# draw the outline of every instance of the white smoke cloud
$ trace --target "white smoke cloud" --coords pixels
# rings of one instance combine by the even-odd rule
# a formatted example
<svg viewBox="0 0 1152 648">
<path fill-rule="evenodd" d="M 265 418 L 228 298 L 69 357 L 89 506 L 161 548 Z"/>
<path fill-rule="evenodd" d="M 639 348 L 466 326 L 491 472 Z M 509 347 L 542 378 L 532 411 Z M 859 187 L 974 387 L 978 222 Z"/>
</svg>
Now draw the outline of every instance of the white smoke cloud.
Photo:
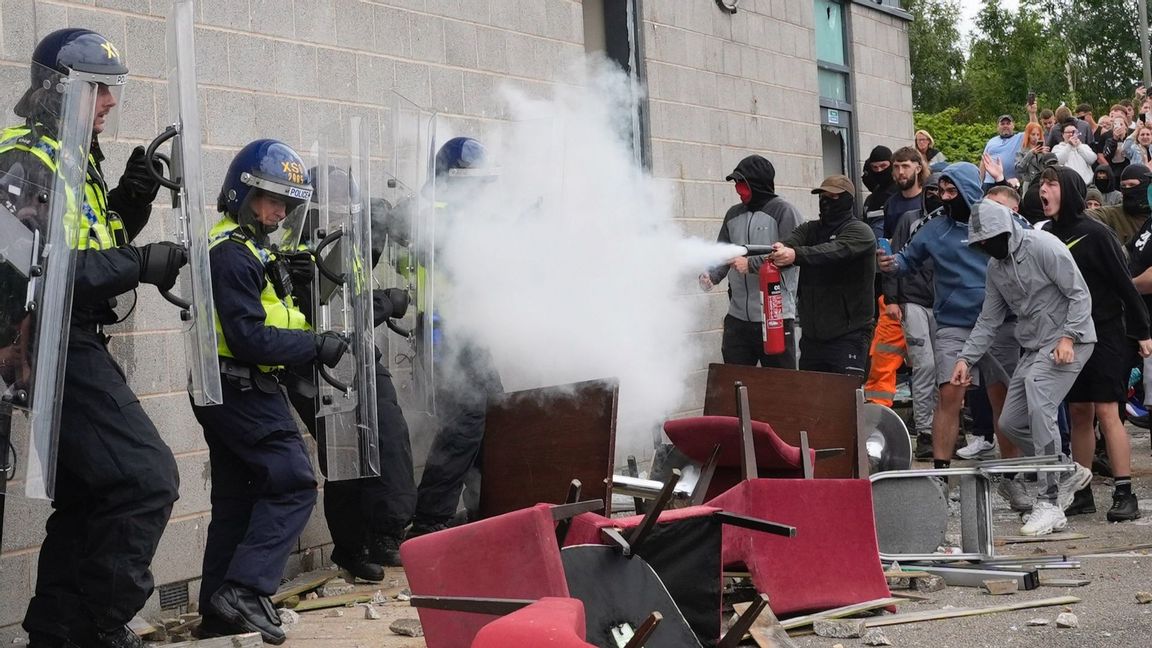
<svg viewBox="0 0 1152 648">
<path fill-rule="evenodd" d="M 674 223 L 671 184 L 649 176 L 636 162 L 628 129 L 638 96 L 626 76 L 608 63 L 598 63 L 578 72 L 587 76 L 578 86 L 557 86 L 549 98 L 532 98 L 511 88 L 502 90 L 512 121 L 500 136 L 483 141 L 500 169 L 500 177 L 464 199 L 449 198 L 450 205 L 465 205 L 443 230 L 439 223 L 437 262 L 449 285 L 438 306 L 453 335 L 463 335 L 492 351 L 506 391 L 612 377 L 620 379 L 618 445 L 638 449 L 648 446 L 656 429 L 683 402 L 688 374 L 700 366 L 705 349 L 694 348 L 689 335 L 700 317 L 675 296 L 703 269 L 731 258 L 742 249 L 686 237 Z"/>
</svg>

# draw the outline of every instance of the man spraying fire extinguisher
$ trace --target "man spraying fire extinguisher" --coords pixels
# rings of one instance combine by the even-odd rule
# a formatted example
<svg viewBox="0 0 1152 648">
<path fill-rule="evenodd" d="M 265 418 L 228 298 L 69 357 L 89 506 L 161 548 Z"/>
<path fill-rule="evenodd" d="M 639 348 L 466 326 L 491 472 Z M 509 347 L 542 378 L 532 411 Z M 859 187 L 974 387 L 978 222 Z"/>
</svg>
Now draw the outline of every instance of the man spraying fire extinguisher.
<svg viewBox="0 0 1152 648">
<path fill-rule="evenodd" d="M 795 267 L 784 270 L 768 269 L 767 252 L 759 251 L 735 258 L 700 275 L 699 279 L 702 290 L 710 290 L 726 276 L 728 280 L 729 307 L 724 321 L 722 352 L 724 363 L 796 369 L 796 348 L 793 335 L 796 306 L 795 300 L 798 271 Z M 799 211 L 775 192 L 775 171 L 771 162 L 758 154 L 744 158 L 726 179 L 733 183 L 741 202 L 728 209 L 717 239 L 722 243 L 766 247 L 786 238 L 803 219 Z M 765 286 L 763 272 L 775 273 L 776 296 L 767 303 L 779 305 L 775 316 L 766 320 L 763 290 Z M 765 344 L 766 335 L 773 339 L 771 352 Z"/>
</svg>

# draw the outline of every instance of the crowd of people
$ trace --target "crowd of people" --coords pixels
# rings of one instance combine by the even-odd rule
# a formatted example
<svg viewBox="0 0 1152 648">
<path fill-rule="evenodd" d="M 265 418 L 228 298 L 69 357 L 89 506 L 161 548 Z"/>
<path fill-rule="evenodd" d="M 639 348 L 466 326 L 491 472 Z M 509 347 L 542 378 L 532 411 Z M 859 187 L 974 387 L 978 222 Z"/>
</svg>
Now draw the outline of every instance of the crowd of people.
<svg viewBox="0 0 1152 648">
<path fill-rule="evenodd" d="M 729 176 L 741 201 L 727 211 L 719 241 L 772 247 L 772 253 L 734 259 L 701 275 L 701 288 L 710 290 L 727 276 L 731 306 L 724 321 L 722 354 L 725 362 L 859 375 L 867 399 L 892 406 L 901 374 L 907 376 L 917 457 L 947 469 L 953 460 L 1054 456 L 1071 467 L 1063 473 L 1005 475 L 996 488 L 1013 510 L 1023 513 L 1022 535 L 1043 535 L 1066 528 L 1067 516 L 1097 512 L 1090 486 L 1094 473 L 1112 479 L 1114 491 L 1107 519 L 1117 523 L 1140 518 L 1139 502 L 1132 489 L 1130 439 L 1123 419 L 1148 427 L 1147 401 L 1152 400 L 1152 245 L 1152 168 L 1152 101 L 1139 86 L 1134 99 L 1117 102 L 1097 121 L 1089 104 L 1040 111 L 1031 97 L 1022 131 L 1011 114 L 1001 115 L 978 163 L 947 160 L 930 132 L 917 129 L 911 146 L 874 148 L 863 164 L 864 201 L 856 195 L 856 183 L 844 175 L 830 176 L 811 192 L 819 195 L 819 218 L 804 223 L 794 206 L 775 193 L 775 167 L 761 155 L 748 156 Z M 759 348 L 764 311 L 752 305 L 757 270 L 769 261 L 784 270 L 786 354 L 771 356 L 737 350 Z"/>
</svg>

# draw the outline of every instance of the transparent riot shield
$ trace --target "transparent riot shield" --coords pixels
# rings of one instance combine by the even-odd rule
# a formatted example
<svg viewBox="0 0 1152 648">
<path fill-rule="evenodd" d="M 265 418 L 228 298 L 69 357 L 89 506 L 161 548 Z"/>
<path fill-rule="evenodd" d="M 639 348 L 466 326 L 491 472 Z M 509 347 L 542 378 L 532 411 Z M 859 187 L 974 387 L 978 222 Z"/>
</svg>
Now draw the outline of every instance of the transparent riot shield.
<svg viewBox="0 0 1152 648">
<path fill-rule="evenodd" d="M 51 499 L 54 495 L 56 456 L 76 254 L 81 236 L 91 236 L 89 212 L 86 208 L 85 190 L 98 84 L 45 69 L 38 74 L 46 83 L 24 97 L 22 112 L 35 127 L 10 129 L 0 148 L 0 319 L 0 380 L 3 384 L 2 400 L 29 413 L 30 423 L 25 492 L 31 498 Z"/>
<path fill-rule="evenodd" d="M 171 191 L 172 208 L 179 224 L 177 241 L 188 250 L 189 262 L 179 279 L 181 297 L 162 291 L 164 297 L 181 308 L 184 331 L 185 356 L 188 369 L 188 390 L 195 404 L 203 406 L 221 404 L 223 400 L 216 336 L 209 255 L 210 209 L 205 203 L 205 190 L 201 165 L 201 130 L 196 78 L 194 34 L 195 0 L 175 0 L 168 19 L 167 30 L 169 113 L 174 122 L 148 146 L 148 157 L 166 162 L 172 178 L 159 177 L 160 182 Z M 171 139 L 171 157 L 156 152 L 157 146 Z"/>
<path fill-rule="evenodd" d="M 436 202 L 432 171 L 435 154 L 436 112 L 420 106 L 400 94 L 391 92 L 388 101 L 389 121 L 391 125 L 392 150 L 386 169 L 385 206 L 377 202 L 376 227 L 383 225 L 383 256 L 375 271 L 377 283 L 384 287 L 404 288 L 409 294 L 410 304 L 405 317 L 388 323 L 393 335 L 387 339 L 382 347 L 386 364 L 394 374 L 401 375 L 411 371 L 411 379 L 400 383 L 412 387 L 405 401 L 407 411 L 435 414 L 436 341 L 438 337 L 438 323 L 435 313 L 435 216 Z"/>
<path fill-rule="evenodd" d="M 377 427 L 375 353 L 372 290 L 372 238 L 370 212 L 371 181 L 368 145 L 360 117 L 351 117 L 346 121 L 322 130 L 314 147 L 316 160 L 313 179 L 316 205 L 308 220 L 306 237 L 315 243 L 317 277 L 313 284 L 313 324 L 316 331 L 334 331 L 345 335 L 349 342 L 349 350 L 334 369 L 320 366 L 316 412 L 325 476 L 332 481 L 379 475 L 379 455 Z"/>
</svg>

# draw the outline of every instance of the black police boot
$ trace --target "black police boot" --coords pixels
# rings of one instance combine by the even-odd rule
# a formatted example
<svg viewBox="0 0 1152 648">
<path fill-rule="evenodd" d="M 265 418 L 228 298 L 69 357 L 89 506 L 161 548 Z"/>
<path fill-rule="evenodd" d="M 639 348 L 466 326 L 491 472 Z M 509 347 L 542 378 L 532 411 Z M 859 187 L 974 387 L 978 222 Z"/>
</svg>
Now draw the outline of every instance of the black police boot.
<svg viewBox="0 0 1152 648">
<path fill-rule="evenodd" d="M 1084 514 L 1091 514 L 1096 513 L 1096 508 L 1094 502 L 1094 498 L 1090 486 L 1081 489 L 1075 492 L 1073 501 L 1065 511 L 1065 516 Z"/>
<path fill-rule="evenodd" d="M 333 549 L 332 559 L 335 564 L 350 574 L 353 578 L 373 583 L 380 583 L 384 578 L 384 570 L 380 565 L 370 560 L 367 549 L 358 551 L 354 557 L 348 555 L 349 552 Z"/>
<path fill-rule="evenodd" d="M 379 565 L 390 567 L 397 567 L 402 566 L 402 563 L 399 548 L 401 540 L 398 534 L 385 533 L 373 536 L 369 549 L 369 560 Z"/>
<path fill-rule="evenodd" d="M 96 646 L 103 648 L 144 648 L 144 641 L 139 637 L 126 626 L 121 626 L 110 630 L 98 630 L 96 633 Z"/>
<path fill-rule="evenodd" d="M 210 600 L 214 613 L 230 624 L 239 627 L 244 632 L 258 632 L 265 643 L 276 645 L 284 644 L 286 637 L 279 618 L 269 599 L 245 587 L 227 582 L 211 596 Z"/>
<path fill-rule="evenodd" d="M 198 639 L 205 639 L 228 636 L 239 634 L 243 634 L 247 631 L 240 627 L 231 623 L 212 613 L 204 613 L 198 626 L 192 631 L 192 635 Z"/>
<path fill-rule="evenodd" d="M 1106 515 L 1109 522 L 1119 522 L 1136 520 L 1141 517 L 1137 496 L 1132 493 L 1113 493 L 1113 505 Z"/>
<path fill-rule="evenodd" d="M 914 454 L 916 459 L 931 459 L 933 456 L 933 447 L 931 434 L 925 433 L 919 433 L 917 436 L 917 440 Z"/>
<path fill-rule="evenodd" d="M 81 647 L 65 638 L 35 632 L 31 632 L 28 638 L 28 648 L 79 648 Z"/>
<path fill-rule="evenodd" d="M 449 528 L 449 521 L 441 521 L 435 522 L 427 520 L 414 520 L 405 537 L 405 540 L 410 540 L 417 537 Z"/>
</svg>

